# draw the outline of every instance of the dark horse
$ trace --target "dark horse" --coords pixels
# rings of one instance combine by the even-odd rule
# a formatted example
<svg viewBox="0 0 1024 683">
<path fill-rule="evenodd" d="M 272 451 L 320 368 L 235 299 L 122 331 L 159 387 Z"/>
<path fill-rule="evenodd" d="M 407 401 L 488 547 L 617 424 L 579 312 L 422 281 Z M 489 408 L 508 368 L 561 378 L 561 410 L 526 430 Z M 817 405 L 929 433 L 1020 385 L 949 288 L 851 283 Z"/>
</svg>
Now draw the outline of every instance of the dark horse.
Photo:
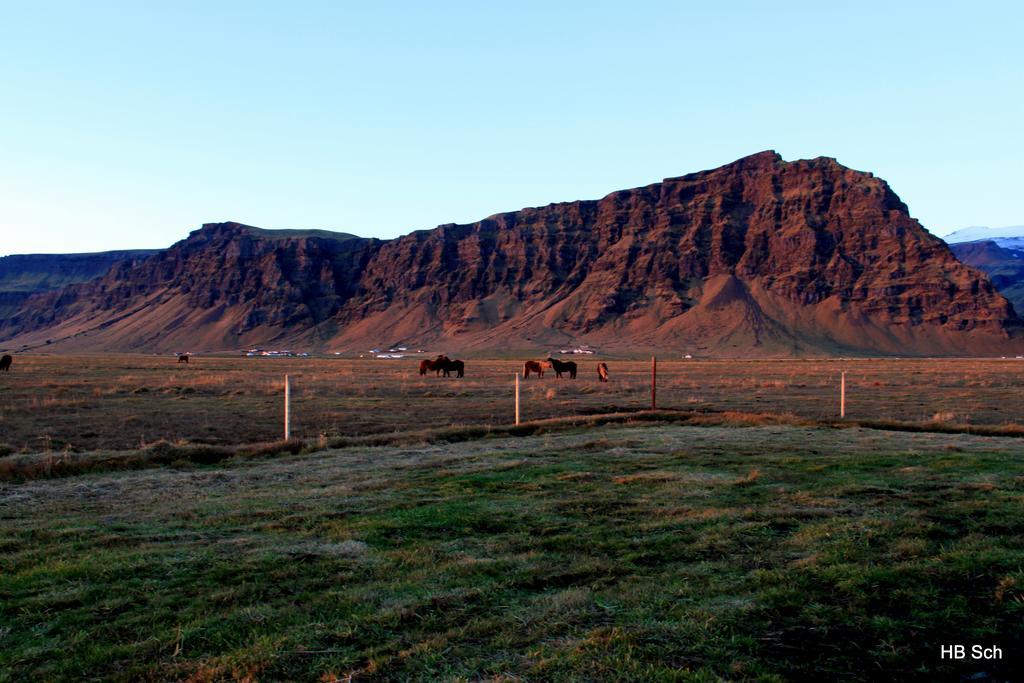
<svg viewBox="0 0 1024 683">
<path fill-rule="evenodd" d="M 180 365 L 180 363 L 184 363 L 188 364 L 189 362 L 189 354 L 185 353 L 186 354 L 178 354 L 177 361 Z"/>
<path fill-rule="evenodd" d="M 608 382 L 608 368 L 606 362 L 600 362 L 597 367 L 597 371 L 600 382 Z"/>
<path fill-rule="evenodd" d="M 420 362 L 419 373 L 423 377 L 428 371 L 435 370 L 435 375 L 439 375 L 443 372 L 445 377 L 449 377 L 451 372 L 456 372 L 456 376 L 460 378 L 464 376 L 464 363 L 460 360 L 451 360 L 447 356 L 442 354 L 433 360 L 426 359 Z"/>
<path fill-rule="evenodd" d="M 0 360 L 0 370 L 5 371 L 9 371 L 13 361 L 12 356 L 8 354 L 4 354 Z"/>
<path fill-rule="evenodd" d="M 568 372 L 570 379 L 575 379 L 577 374 L 577 364 L 573 361 L 568 361 L 564 362 L 550 357 L 546 360 L 549 365 L 555 372 L 557 378 L 561 378 L 563 372 Z"/>
<path fill-rule="evenodd" d="M 449 377 L 451 372 L 455 372 L 458 379 L 464 377 L 464 362 L 460 360 L 452 360 L 444 357 L 439 361 L 441 364 L 441 369 L 443 372 L 445 377 Z"/>
<path fill-rule="evenodd" d="M 543 378 L 544 372 L 542 363 L 537 361 L 526 361 L 524 364 L 524 379 L 529 378 L 531 372 L 536 373 L 541 378 Z"/>
</svg>

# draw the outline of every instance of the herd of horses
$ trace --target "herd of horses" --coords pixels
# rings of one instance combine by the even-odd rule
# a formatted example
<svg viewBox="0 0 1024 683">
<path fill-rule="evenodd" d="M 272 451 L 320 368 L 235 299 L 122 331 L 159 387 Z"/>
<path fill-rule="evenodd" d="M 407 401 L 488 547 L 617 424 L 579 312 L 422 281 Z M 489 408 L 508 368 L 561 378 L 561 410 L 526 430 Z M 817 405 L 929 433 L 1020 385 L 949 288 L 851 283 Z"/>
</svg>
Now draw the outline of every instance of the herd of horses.
<svg viewBox="0 0 1024 683">
<path fill-rule="evenodd" d="M 523 378 L 528 379 L 532 373 L 543 379 L 545 367 L 555 371 L 557 378 L 562 378 L 564 372 L 568 375 L 569 379 L 577 379 L 578 364 L 573 361 L 563 361 L 549 357 L 543 361 L 525 361 L 523 371 Z M 422 360 L 419 366 L 419 376 L 425 376 L 429 371 L 434 371 L 436 376 L 449 377 L 453 371 L 460 378 L 464 377 L 465 365 L 463 361 L 450 359 L 445 355 L 439 355 L 435 360 L 428 359 Z M 608 368 L 606 363 L 600 362 L 597 366 L 598 381 L 608 382 Z"/>
<path fill-rule="evenodd" d="M 456 372 L 456 377 L 460 378 L 464 377 L 464 362 L 460 360 L 454 360 L 450 359 L 445 355 L 441 355 L 432 361 L 428 359 L 421 361 L 419 368 L 419 373 L 422 377 L 430 371 L 435 371 L 435 376 L 440 375 L 442 372 L 444 377 L 449 377 L 452 372 Z"/>
<path fill-rule="evenodd" d="M 562 378 L 563 373 L 567 373 L 570 379 L 576 379 L 578 367 L 575 361 L 562 361 L 549 357 L 544 361 L 525 361 L 522 377 L 528 379 L 532 373 L 543 379 L 545 368 L 553 370 L 558 378 Z M 436 376 L 450 377 L 453 372 L 457 378 L 464 378 L 465 364 L 462 360 L 450 359 L 445 355 L 439 355 L 435 360 L 426 359 L 421 361 L 419 368 L 420 377 L 433 370 Z M 598 381 L 608 382 L 608 369 L 606 363 L 600 362 L 597 366 Z M 0 359 L 0 371 L 8 371 L 12 365 L 12 355 L 3 355 Z M 177 363 L 189 363 L 190 354 L 182 353 L 177 356 Z"/>
<path fill-rule="evenodd" d="M 576 379 L 578 367 L 575 361 L 562 361 L 549 357 L 544 361 L 526 361 L 524 365 L 523 374 L 524 379 L 528 379 L 531 374 L 536 374 L 539 378 L 543 378 L 545 367 L 554 370 L 557 378 L 562 378 L 563 373 L 567 373 L 570 379 Z M 426 359 L 420 362 L 419 375 L 424 377 L 429 371 L 434 371 L 436 376 L 450 377 L 453 372 L 458 379 L 464 377 L 465 365 L 463 361 L 450 359 L 445 355 L 439 355 L 435 360 Z M 608 368 L 606 363 L 600 362 L 597 366 L 598 381 L 608 382 Z M 12 365 L 12 355 L 3 355 L 0 359 L 0 371 L 8 371 Z M 178 354 L 177 363 L 189 363 L 189 354 Z"/>
</svg>

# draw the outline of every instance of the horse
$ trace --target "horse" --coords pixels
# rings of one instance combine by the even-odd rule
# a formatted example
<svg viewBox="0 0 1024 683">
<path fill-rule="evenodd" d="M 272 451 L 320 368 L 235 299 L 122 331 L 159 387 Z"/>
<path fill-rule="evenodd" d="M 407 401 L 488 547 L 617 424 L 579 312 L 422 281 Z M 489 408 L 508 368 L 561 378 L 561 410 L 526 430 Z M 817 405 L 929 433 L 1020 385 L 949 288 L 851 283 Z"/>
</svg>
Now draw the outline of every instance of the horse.
<svg viewBox="0 0 1024 683">
<path fill-rule="evenodd" d="M 425 359 L 421 361 L 419 368 L 419 376 L 425 376 L 428 371 L 437 370 L 438 368 L 438 361 L 436 360 Z"/>
<path fill-rule="evenodd" d="M 189 364 L 189 356 L 188 352 L 183 354 L 178 354 L 177 361 L 180 365 L 182 363 Z"/>
<path fill-rule="evenodd" d="M 465 365 L 460 361 L 452 361 L 445 355 L 443 354 L 432 360 L 428 359 L 422 360 L 419 367 L 419 372 L 420 376 L 424 376 L 430 371 L 435 371 L 435 376 L 439 376 L 443 372 L 445 377 L 449 376 L 450 371 L 454 370 L 458 373 L 457 377 L 463 377 L 462 371 Z"/>
<path fill-rule="evenodd" d="M 597 367 L 597 372 L 600 382 L 608 382 L 608 368 L 606 362 L 600 362 Z"/>
<path fill-rule="evenodd" d="M 0 360 L 0 370 L 5 371 L 9 371 L 13 361 L 12 356 L 8 354 L 4 354 Z"/>
<path fill-rule="evenodd" d="M 542 363 L 537 361 L 526 361 L 524 365 L 524 379 L 528 379 L 531 372 L 535 373 L 541 378 L 543 378 L 544 372 Z"/>
<path fill-rule="evenodd" d="M 442 363 L 442 369 L 445 377 L 449 377 L 451 372 L 456 372 L 456 378 L 464 378 L 464 362 L 460 360 L 452 360 L 445 357 Z"/>
<path fill-rule="evenodd" d="M 549 357 L 546 361 L 551 368 L 556 372 L 556 377 L 561 378 L 563 372 L 568 372 L 570 379 L 575 379 L 577 374 L 577 364 L 573 361 L 567 361 L 565 362 Z"/>
</svg>

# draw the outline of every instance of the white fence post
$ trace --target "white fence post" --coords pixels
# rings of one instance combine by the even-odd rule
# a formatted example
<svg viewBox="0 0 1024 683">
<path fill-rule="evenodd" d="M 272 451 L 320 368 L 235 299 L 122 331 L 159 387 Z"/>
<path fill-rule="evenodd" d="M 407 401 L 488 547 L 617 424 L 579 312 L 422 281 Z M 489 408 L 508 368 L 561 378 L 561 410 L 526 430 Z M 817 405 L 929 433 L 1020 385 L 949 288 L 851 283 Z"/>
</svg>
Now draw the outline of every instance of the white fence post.
<svg viewBox="0 0 1024 683">
<path fill-rule="evenodd" d="M 519 381 L 520 379 L 518 371 L 515 374 L 515 389 L 514 393 L 515 397 L 515 425 L 520 425 L 520 398 Z"/>
<path fill-rule="evenodd" d="M 290 440 L 291 429 L 290 431 L 290 380 L 289 375 L 285 374 L 284 414 L 284 440 Z"/>
<path fill-rule="evenodd" d="M 841 385 L 840 408 L 840 417 L 845 419 L 846 393 L 846 385 L 845 378 L 846 372 L 842 370 L 841 375 Z"/>
</svg>

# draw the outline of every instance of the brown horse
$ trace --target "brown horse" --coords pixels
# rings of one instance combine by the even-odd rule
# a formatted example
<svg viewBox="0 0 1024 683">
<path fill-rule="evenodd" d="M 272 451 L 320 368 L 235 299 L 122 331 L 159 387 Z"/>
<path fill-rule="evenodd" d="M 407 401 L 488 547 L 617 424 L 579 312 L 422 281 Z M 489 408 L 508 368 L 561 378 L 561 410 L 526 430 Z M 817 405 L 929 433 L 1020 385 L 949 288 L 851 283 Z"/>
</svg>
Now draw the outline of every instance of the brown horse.
<svg viewBox="0 0 1024 683">
<path fill-rule="evenodd" d="M 538 361 L 526 361 L 524 365 L 524 379 L 528 379 L 531 372 L 536 373 L 541 378 L 543 378 L 544 372 L 542 363 Z"/>
<path fill-rule="evenodd" d="M 567 361 L 565 362 L 549 357 L 546 361 L 551 368 L 555 371 L 557 378 L 561 378 L 563 372 L 568 372 L 570 379 L 575 379 L 577 374 L 577 364 L 573 361 Z"/>
<path fill-rule="evenodd" d="M 597 372 L 600 382 L 608 382 L 608 368 L 606 362 L 600 362 L 597 367 Z"/>
<path fill-rule="evenodd" d="M 443 364 L 448 360 L 446 356 L 440 355 L 435 359 L 425 359 L 421 361 L 419 368 L 419 374 L 422 376 L 426 375 L 428 371 L 434 371 L 436 376 L 440 374 L 443 369 Z"/>
<path fill-rule="evenodd" d="M 190 356 L 186 353 L 182 354 L 178 354 L 177 361 L 179 364 L 182 363 L 188 364 Z"/>
<path fill-rule="evenodd" d="M 5 371 L 9 371 L 13 361 L 12 356 L 8 354 L 4 354 L 0 360 L 0 370 Z"/>
</svg>

